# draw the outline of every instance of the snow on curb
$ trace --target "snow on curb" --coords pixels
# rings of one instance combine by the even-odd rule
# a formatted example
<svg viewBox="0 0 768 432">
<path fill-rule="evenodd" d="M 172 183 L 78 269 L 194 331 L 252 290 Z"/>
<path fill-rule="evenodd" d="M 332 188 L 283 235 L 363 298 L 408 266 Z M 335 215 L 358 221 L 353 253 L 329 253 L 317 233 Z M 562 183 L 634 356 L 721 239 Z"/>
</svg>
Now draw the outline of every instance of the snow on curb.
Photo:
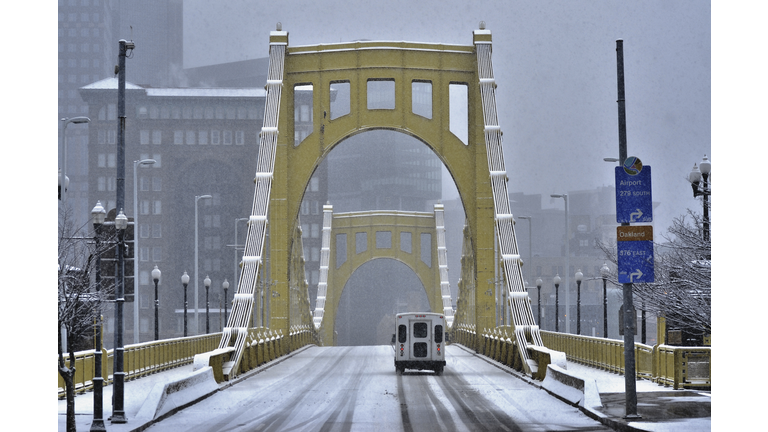
<svg viewBox="0 0 768 432">
<path fill-rule="evenodd" d="M 596 382 L 594 379 L 585 378 L 569 372 L 565 369 L 551 363 L 548 367 L 545 379 L 542 382 L 542 387 L 554 394 L 576 405 L 586 408 L 602 407 L 602 404 Z"/>
<path fill-rule="evenodd" d="M 202 396 L 210 394 L 218 390 L 219 387 L 215 380 L 212 367 L 206 367 L 193 372 L 187 377 L 176 380 L 163 383 L 158 383 L 154 386 L 137 414 L 137 418 L 153 420 L 177 408 L 185 405 L 198 399 Z"/>
</svg>

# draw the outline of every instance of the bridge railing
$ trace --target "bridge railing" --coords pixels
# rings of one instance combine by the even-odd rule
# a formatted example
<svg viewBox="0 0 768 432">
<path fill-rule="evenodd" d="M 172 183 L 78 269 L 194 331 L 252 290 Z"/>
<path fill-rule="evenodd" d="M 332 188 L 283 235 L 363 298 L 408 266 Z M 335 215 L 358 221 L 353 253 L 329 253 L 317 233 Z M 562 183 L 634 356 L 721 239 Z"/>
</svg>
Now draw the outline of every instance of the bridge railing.
<svg viewBox="0 0 768 432">
<path fill-rule="evenodd" d="M 126 373 L 126 381 L 140 378 L 149 374 L 192 363 L 196 354 L 201 354 L 216 349 L 221 338 L 221 332 L 203 335 L 147 342 L 125 346 L 124 359 L 124 369 Z M 247 354 L 240 366 L 241 372 L 245 372 L 305 345 L 316 343 L 315 332 L 308 326 L 297 326 L 292 328 L 288 337 L 284 338 L 282 334 L 262 327 L 249 329 L 249 340 Z M 76 393 L 83 393 L 93 389 L 93 379 L 95 375 L 95 350 L 86 350 L 75 353 L 75 366 L 76 370 L 74 381 Z M 113 359 L 113 350 L 104 350 L 102 352 L 102 375 L 105 385 L 112 383 Z M 65 386 L 63 378 L 58 373 L 58 398 L 65 398 Z M 69 356 L 65 355 L 65 363 L 69 367 Z"/>
<path fill-rule="evenodd" d="M 676 389 L 681 388 L 711 388 L 711 347 L 686 347 L 662 345 L 651 346 L 635 342 L 635 361 L 636 377 L 650 380 L 664 386 L 672 386 Z M 618 340 L 543 331 L 542 338 L 546 347 L 565 352 L 568 360 L 620 374 L 624 374 L 624 341 Z"/>
<path fill-rule="evenodd" d="M 126 381 L 139 378 L 146 375 L 179 366 L 192 363 L 195 355 L 215 349 L 221 337 L 221 333 L 213 333 L 204 335 L 161 340 L 129 345 L 124 346 L 124 369 Z M 75 366 L 76 370 L 74 381 L 76 393 L 83 393 L 93 388 L 93 379 L 95 375 L 95 350 L 86 350 L 75 353 Z M 101 375 L 104 379 L 104 385 L 110 384 L 113 379 L 112 373 L 113 369 L 114 350 L 102 349 L 102 371 Z M 58 380 L 58 396 L 62 399 L 65 395 L 65 386 L 63 378 L 57 372 Z M 69 355 L 65 354 L 65 364 L 69 367 Z"/>
<path fill-rule="evenodd" d="M 636 378 L 647 379 L 664 386 L 671 386 L 675 389 L 684 388 L 711 388 L 711 347 L 686 347 L 662 345 L 651 346 L 635 342 Z M 622 340 L 608 339 L 545 331 L 540 332 L 545 347 L 549 349 L 564 352 L 568 360 L 610 372 L 620 374 L 624 374 L 624 345 Z M 514 332 L 508 326 L 494 329 L 488 329 L 478 335 L 473 327 L 465 324 L 457 324 L 453 330 L 453 341 L 474 348 L 480 353 L 508 366 L 521 371 L 522 361 L 512 345 L 516 345 Z"/>
</svg>

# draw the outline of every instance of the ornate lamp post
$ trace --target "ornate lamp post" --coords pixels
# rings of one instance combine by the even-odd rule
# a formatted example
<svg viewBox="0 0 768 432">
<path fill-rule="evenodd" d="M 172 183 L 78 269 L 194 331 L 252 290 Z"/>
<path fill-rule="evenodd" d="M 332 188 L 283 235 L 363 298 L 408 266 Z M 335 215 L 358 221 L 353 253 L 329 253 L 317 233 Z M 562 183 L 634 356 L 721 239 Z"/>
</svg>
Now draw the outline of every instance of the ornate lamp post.
<svg viewBox="0 0 768 432">
<path fill-rule="evenodd" d="M 103 418 L 103 387 L 102 364 L 101 306 L 99 303 L 98 316 L 94 329 L 95 336 L 94 357 L 94 366 L 95 372 L 93 380 L 94 393 L 93 418 L 90 431 L 95 432 L 107 431 L 105 425 Z M 94 236 L 96 252 L 96 290 L 101 291 L 101 249 L 100 244 L 101 228 L 105 221 L 106 217 L 106 211 L 98 200 L 96 205 L 92 210 L 92 215 L 94 230 Z"/>
<path fill-rule="evenodd" d="M 184 330 L 183 334 L 185 338 L 188 334 L 187 317 L 187 288 L 190 278 L 186 271 L 182 275 L 181 279 L 184 291 L 184 309 L 183 320 L 184 324 L 183 328 Z"/>
<path fill-rule="evenodd" d="M 607 308 L 607 278 L 609 274 L 610 270 L 604 261 L 604 265 L 600 269 L 603 282 L 603 324 L 604 338 L 608 338 Z"/>
<path fill-rule="evenodd" d="M 694 199 L 700 195 L 703 197 L 703 237 L 704 241 L 709 241 L 710 234 L 709 225 L 709 213 L 708 198 L 711 193 L 709 181 L 708 183 L 711 170 L 711 164 L 706 155 L 705 156 L 698 166 L 695 164 L 688 178 L 692 186 Z"/>
<path fill-rule="evenodd" d="M 226 278 L 225 279 L 222 284 L 222 286 L 224 293 L 224 324 L 226 327 L 228 319 L 227 313 L 228 299 L 227 292 L 229 287 L 229 283 Z"/>
<path fill-rule="evenodd" d="M 127 419 L 125 415 L 124 404 L 124 381 L 125 377 L 124 366 L 123 323 L 124 289 L 125 282 L 124 275 L 124 267 L 125 231 L 128 225 L 128 219 L 121 209 L 115 220 L 115 226 L 118 234 L 117 257 L 116 279 L 115 306 L 116 311 L 115 316 L 114 368 L 113 371 L 114 382 L 113 403 L 113 414 L 111 418 L 111 423 L 126 423 Z"/>
<path fill-rule="evenodd" d="M 537 292 L 537 315 L 538 321 L 537 321 L 540 327 L 542 326 L 541 319 L 541 289 L 543 282 L 541 278 L 537 278 L 536 280 Z"/>
<path fill-rule="evenodd" d="M 208 276 L 204 279 L 204 283 L 206 294 L 206 334 L 210 334 L 209 317 L 209 289 L 211 284 L 211 280 Z"/>
<path fill-rule="evenodd" d="M 583 278 L 583 274 L 579 268 L 575 274 L 575 279 L 577 283 L 577 335 L 581 335 L 581 294 L 580 289 Z"/>
<path fill-rule="evenodd" d="M 158 284 L 161 277 L 161 273 L 156 264 L 151 273 L 152 278 L 154 282 L 155 290 L 155 317 L 154 334 L 154 338 L 156 341 L 159 340 L 159 328 L 158 311 L 159 307 L 158 290 Z"/>
<path fill-rule="evenodd" d="M 555 321 L 555 331 L 559 333 L 559 287 L 561 280 L 561 279 L 557 273 L 553 280 L 555 286 L 556 294 L 556 300 Z"/>
<path fill-rule="evenodd" d="M 194 325 L 195 334 L 199 334 L 199 307 L 198 303 L 199 299 L 198 283 L 199 279 L 198 274 L 199 248 L 198 235 L 198 201 L 201 199 L 211 199 L 213 195 L 201 195 L 195 197 L 195 267 L 194 272 L 195 282 L 195 327 Z"/>
</svg>

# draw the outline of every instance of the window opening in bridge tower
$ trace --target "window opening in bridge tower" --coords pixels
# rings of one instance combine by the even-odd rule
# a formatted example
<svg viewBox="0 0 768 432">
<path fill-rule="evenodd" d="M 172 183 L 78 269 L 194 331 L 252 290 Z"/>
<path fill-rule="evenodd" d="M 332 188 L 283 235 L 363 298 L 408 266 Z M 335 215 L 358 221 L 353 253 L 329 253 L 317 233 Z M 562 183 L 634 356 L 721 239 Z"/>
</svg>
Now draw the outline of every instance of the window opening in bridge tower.
<svg viewBox="0 0 768 432">
<path fill-rule="evenodd" d="M 294 86 L 294 128 L 295 140 L 294 145 L 297 146 L 308 136 L 313 132 L 313 84 L 302 84 Z"/>
<path fill-rule="evenodd" d="M 429 233 L 421 233 L 421 260 L 431 268 L 432 260 L 432 235 Z"/>
<path fill-rule="evenodd" d="M 369 79 L 367 82 L 367 107 L 369 110 L 380 109 L 395 109 L 395 81 L 391 79 Z"/>
<path fill-rule="evenodd" d="M 392 235 L 391 231 L 376 231 L 376 249 L 388 249 L 392 247 Z"/>
<path fill-rule="evenodd" d="M 466 145 L 468 145 L 468 89 L 467 84 L 457 83 L 451 83 L 449 86 L 449 125 L 450 131 L 462 141 Z"/>
<path fill-rule="evenodd" d="M 400 247 L 401 251 L 408 253 L 412 253 L 412 232 L 400 232 Z"/>
<path fill-rule="evenodd" d="M 412 111 L 413 113 L 424 117 L 430 119 L 432 118 L 432 83 L 427 81 L 412 81 Z"/>
<path fill-rule="evenodd" d="M 337 269 L 346 262 L 347 254 L 346 247 L 347 249 L 347 234 L 337 234 L 336 237 L 335 249 L 336 253 L 336 267 Z"/>
<path fill-rule="evenodd" d="M 356 241 L 356 254 L 358 254 L 366 251 L 367 249 L 367 233 L 363 232 L 358 232 L 355 239 Z"/>
<path fill-rule="evenodd" d="M 349 81 L 345 81 L 341 82 L 331 82 L 330 87 L 330 121 L 350 113 L 350 85 Z"/>
</svg>

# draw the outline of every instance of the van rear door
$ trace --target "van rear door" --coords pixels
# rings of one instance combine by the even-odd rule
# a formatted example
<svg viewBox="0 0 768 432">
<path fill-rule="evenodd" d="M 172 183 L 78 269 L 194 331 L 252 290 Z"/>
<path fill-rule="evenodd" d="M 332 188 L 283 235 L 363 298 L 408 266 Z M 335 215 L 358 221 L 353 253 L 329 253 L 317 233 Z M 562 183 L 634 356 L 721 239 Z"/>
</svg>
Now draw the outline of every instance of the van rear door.
<svg viewBox="0 0 768 432">
<path fill-rule="evenodd" d="M 423 360 L 431 359 L 431 321 L 418 320 L 414 320 L 410 322 L 412 334 L 411 342 L 411 356 L 414 360 L 425 359 Z"/>
</svg>

